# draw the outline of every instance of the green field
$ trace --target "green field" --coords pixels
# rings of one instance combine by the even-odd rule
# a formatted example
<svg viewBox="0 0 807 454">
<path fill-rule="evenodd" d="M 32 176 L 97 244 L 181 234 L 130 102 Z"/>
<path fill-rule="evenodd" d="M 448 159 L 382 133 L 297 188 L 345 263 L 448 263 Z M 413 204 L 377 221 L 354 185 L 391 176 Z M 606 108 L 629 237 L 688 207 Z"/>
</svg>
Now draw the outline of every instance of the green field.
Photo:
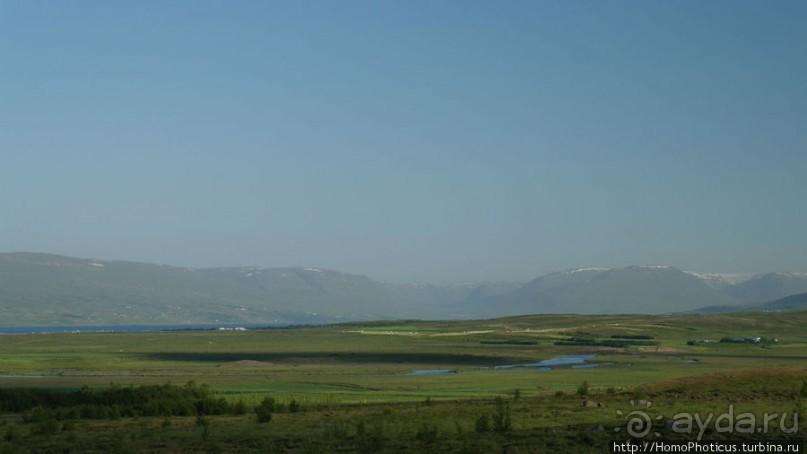
<svg viewBox="0 0 807 454">
<path fill-rule="evenodd" d="M 720 412 L 733 405 L 738 413 L 797 412 L 803 404 L 800 396 L 807 374 L 807 311 L 737 314 L 648 316 L 644 315 L 586 316 L 562 315 L 529 316 L 477 321 L 430 321 L 374 322 L 297 328 L 238 331 L 185 331 L 129 333 L 68 333 L 0 335 L 0 387 L 7 389 L 32 387 L 70 391 L 86 386 L 98 390 L 111 386 L 197 382 L 208 386 L 214 395 L 251 408 L 269 396 L 281 404 L 269 423 L 257 423 L 254 414 L 208 416 L 203 420 L 188 416 L 72 420 L 57 431 L 40 430 L 35 422 L 20 422 L 27 414 L 6 412 L 0 423 L 0 448 L 9 452 L 72 449 L 83 452 L 115 450 L 152 451 L 362 451 L 399 450 L 544 452 L 551 448 L 603 452 L 632 409 L 630 400 L 652 400 L 649 412 L 668 419 L 679 412 Z M 579 354 L 597 355 L 588 359 L 589 368 L 557 367 L 547 371 L 532 367 L 496 368 Z M 493 416 L 505 406 L 513 424 L 505 430 L 476 430 L 481 414 Z M 767 341 L 758 343 L 686 342 L 760 336 Z M 451 370 L 451 374 L 407 375 L 414 370 Z M 587 398 L 602 405 L 591 409 L 581 404 Z M 299 405 L 299 411 L 288 411 L 292 401 Z M 588 395 L 578 395 L 584 381 Z"/>
</svg>

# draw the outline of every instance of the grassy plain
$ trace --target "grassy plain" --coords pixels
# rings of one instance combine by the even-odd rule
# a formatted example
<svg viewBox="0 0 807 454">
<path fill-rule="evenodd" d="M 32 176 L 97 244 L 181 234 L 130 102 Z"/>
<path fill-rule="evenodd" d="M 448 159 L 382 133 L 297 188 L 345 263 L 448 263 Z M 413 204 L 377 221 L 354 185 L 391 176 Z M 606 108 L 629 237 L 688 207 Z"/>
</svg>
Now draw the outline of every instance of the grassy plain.
<svg viewBox="0 0 807 454">
<path fill-rule="evenodd" d="M 278 411 L 269 423 L 257 424 L 254 415 L 213 416 L 201 423 L 193 417 L 71 421 L 67 429 L 43 436 L 30 424 L 16 422 L 19 415 L 4 415 L 0 448 L 14 450 L 126 451 L 335 451 L 422 450 L 543 452 L 559 449 L 606 452 L 608 440 L 623 427 L 633 399 L 653 401 L 648 413 L 668 419 L 678 412 L 724 412 L 733 404 L 737 413 L 796 412 L 802 405 L 802 384 L 807 378 L 807 312 L 762 312 L 739 314 L 645 316 L 641 315 L 588 316 L 548 315 L 469 321 L 425 321 L 375 322 L 264 330 L 0 335 L 0 388 L 29 387 L 64 389 L 126 385 L 197 382 L 209 385 L 215 394 L 253 406 L 269 395 L 282 404 L 301 403 L 301 412 Z M 559 367 L 548 370 L 526 367 L 499 368 L 495 366 L 531 363 L 560 355 L 596 354 L 589 362 L 600 366 L 588 368 Z M 497 414 L 496 397 L 506 403 L 513 424 L 507 431 L 477 430 L 480 416 Z M 708 342 L 688 346 L 687 341 L 751 336 L 779 340 L 763 344 Z M 623 347 L 598 346 L 613 336 L 652 338 Z M 413 370 L 450 369 L 454 374 L 408 375 Z M 555 345 L 581 338 L 590 345 Z M 588 385 L 588 397 L 576 395 L 583 382 Z M 582 399 L 594 400 L 602 406 L 583 407 Z"/>
</svg>

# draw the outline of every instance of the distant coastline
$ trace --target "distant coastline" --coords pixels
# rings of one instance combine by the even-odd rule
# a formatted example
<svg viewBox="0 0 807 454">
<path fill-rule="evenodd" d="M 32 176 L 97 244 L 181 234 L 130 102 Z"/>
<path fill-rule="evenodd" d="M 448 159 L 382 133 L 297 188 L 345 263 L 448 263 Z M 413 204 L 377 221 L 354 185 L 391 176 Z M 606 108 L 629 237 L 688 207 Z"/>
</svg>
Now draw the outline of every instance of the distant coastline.
<svg viewBox="0 0 807 454">
<path fill-rule="evenodd" d="M 193 330 L 234 330 L 238 328 L 252 329 L 261 328 L 283 328 L 296 325 L 291 323 L 274 322 L 272 323 L 223 323 L 173 324 L 145 325 L 97 325 L 75 326 L 0 326 L 0 334 L 23 334 L 46 333 L 69 332 L 137 332 L 160 331 Z"/>
</svg>

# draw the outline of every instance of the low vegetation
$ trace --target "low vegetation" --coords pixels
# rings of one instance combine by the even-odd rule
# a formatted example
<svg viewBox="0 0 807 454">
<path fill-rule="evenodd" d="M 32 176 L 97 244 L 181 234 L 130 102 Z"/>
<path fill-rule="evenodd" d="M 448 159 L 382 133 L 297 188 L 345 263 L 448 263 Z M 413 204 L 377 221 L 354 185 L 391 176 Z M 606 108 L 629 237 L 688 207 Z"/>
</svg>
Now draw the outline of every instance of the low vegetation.
<svg viewBox="0 0 807 454">
<path fill-rule="evenodd" d="M 77 391 L 65 391 L 30 388 L 0 388 L 0 412 L 28 412 L 37 411 L 54 415 L 58 419 L 116 419 L 122 417 L 161 416 L 185 416 L 218 415 L 233 412 L 236 405 L 221 397 L 215 397 L 206 385 L 200 386 L 192 380 L 184 386 L 168 385 L 121 386 L 115 385 L 99 390 L 94 390 L 84 387 Z"/>
<path fill-rule="evenodd" d="M 388 322 L 240 332 L 195 331 L 155 333 L 70 333 L 2 336 L 0 354 L 0 452 L 377 452 L 381 451 L 454 452 L 557 452 L 603 452 L 614 437 L 624 434 L 627 414 L 639 408 L 647 413 L 665 438 L 685 437 L 669 430 L 670 417 L 684 412 L 723 413 L 730 407 L 733 414 L 803 413 L 807 396 L 807 313 L 651 316 L 537 316 L 462 322 Z M 586 353 L 587 364 L 553 366 L 551 370 L 516 365 Z M 748 333 L 780 340 L 774 344 L 714 342 L 687 346 L 687 340 L 748 337 Z M 621 347 L 598 345 L 555 345 L 571 338 L 630 342 Z M 803 441 L 799 433 L 765 433 L 765 438 Z M 408 375 L 412 370 L 446 370 L 452 373 Z M 729 436 L 712 431 L 705 435 L 718 439 Z M 649 346 L 631 342 L 657 342 Z M 752 435 L 730 434 L 744 439 Z"/>
</svg>

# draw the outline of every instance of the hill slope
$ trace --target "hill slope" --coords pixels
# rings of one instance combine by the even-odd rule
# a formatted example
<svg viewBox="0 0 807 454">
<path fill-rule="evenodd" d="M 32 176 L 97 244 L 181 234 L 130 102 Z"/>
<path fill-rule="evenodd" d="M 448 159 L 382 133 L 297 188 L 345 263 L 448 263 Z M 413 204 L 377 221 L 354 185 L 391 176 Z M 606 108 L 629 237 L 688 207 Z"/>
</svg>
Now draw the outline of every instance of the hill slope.
<svg viewBox="0 0 807 454">
<path fill-rule="evenodd" d="M 540 277 L 512 292 L 472 303 L 474 309 L 485 315 L 508 315 L 535 313 L 577 313 L 584 314 L 607 313 L 649 313 L 672 312 L 690 310 L 710 303 L 733 304 L 736 300 L 715 286 L 694 275 L 669 266 L 632 266 L 627 268 L 613 269 L 588 268 L 551 273 Z"/>
<path fill-rule="evenodd" d="M 725 289 L 726 293 L 737 299 L 741 303 L 757 303 L 775 300 L 790 295 L 807 292 L 807 275 L 790 273 L 765 273 L 767 274 L 758 275 Z"/>
<path fill-rule="evenodd" d="M 197 269 L 121 261 L 107 261 L 28 253 L 0 253 L 0 325 L 40 325 L 142 324 L 269 322 L 276 321 L 297 323 L 357 320 L 419 318 L 475 318 L 538 313 L 578 313 L 582 314 L 686 312 L 709 306 L 742 306 L 745 301 L 772 301 L 786 292 L 807 291 L 807 276 L 794 274 L 766 274 L 743 279 L 736 276 L 697 274 L 666 266 L 634 266 L 617 269 L 587 268 L 550 273 L 526 283 L 396 284 L 380 282 L 364 276 L 322 269 L 241 267 Z M 743 311 L 768 307 L 743 307 Z"/>
<path fill-rule="evenodd" d="M 349 319 L 394 318 L 410 317 L 427 311 L 414 302 L 401 297 L 396 290 L 366 277 L 323 270 L 289 268 L 279 269 L 241 268 L 193 269 L 131 262 L 82 259 L 42 254 L 14 253 L 0 255 L 0 319 L 4 325 L 47 324 L 115 324 L 268 321 L 309 322 Z"/>
<path fill-rule="evenodd" d="M 807 293 L 800 293 L 775 300 L 763 303 L 735 305 L 711 306 L 698 309 L 692 312 L 707 313 L 719 313 L 740 312 L 763 311 L 802 311 L 807 310 Z"/>
</svg>

